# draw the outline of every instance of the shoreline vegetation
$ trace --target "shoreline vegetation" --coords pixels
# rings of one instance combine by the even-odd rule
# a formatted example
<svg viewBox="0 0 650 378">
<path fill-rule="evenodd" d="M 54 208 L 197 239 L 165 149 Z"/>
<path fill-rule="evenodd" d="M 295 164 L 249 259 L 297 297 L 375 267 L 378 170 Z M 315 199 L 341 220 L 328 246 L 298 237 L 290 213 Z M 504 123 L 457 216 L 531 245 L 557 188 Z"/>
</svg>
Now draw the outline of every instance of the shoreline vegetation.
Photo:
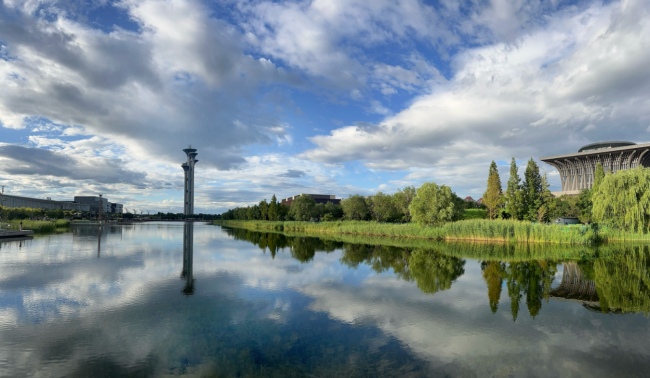
<svg viewBox="0 0 650 378">
<path fill-rule="evenodd" d="M 446 223 L 440 226 L 423 226 L 415 223 L 395 224 L 366 221 L 305 222 L 289 221 L 221 220 L 214 221 L 214 225 L 220 225 L 258 230 L 267 230 L 301 232 L 316 234 L 340 234 L 396 238 L 424 239 L 434 241 L 457 241 L 503 243 L 537 243 L 583 245 L 589 246 L 611 242 L 627 242 L 650 241 L 650 234 L 628 232 L 605 227 L 578 225 L 563 225 L 536 223 L 513 220 L 498 220 L 470 219 L 461 221 Z"/>
<path fill-rule="evenodd" d="M 58 219 L 60 220 L 44 221 L 22 220 L 23 224 L 23 230 L 30 230 L 35 232 L 33 233 L 41 233 L 54 232 L 58 229 L 64 228 L 68 228 L 70 225 L 70 221 L 64 220 Z M 21 220 L 12 220 L 8 222 L 0 222 L 0 226 L 2 229 L 6 229 L 7 225 L 10 224 L 10 230 L 19 230 Z"/>
</svg>

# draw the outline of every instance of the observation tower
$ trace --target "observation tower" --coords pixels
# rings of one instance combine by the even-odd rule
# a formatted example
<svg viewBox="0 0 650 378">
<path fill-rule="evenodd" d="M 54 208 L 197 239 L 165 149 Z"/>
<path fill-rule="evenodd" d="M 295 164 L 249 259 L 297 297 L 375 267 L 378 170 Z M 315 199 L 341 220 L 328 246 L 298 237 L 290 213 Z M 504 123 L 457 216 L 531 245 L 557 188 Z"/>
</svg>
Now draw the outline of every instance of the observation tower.
<svg viewBox="0 0 650 378">
<path fill-rule="evenodd" d="M 194 214 L 194 169 L 195 165 L 198 161 L 196 158 L 197 154 L 197 150 L 191 147 L 191 144 L 189 147 L 183 150 L 187 156 L 187 161 L 181 165 L 184 171 L 184 212 L 185 216 Z"/>
</svg>

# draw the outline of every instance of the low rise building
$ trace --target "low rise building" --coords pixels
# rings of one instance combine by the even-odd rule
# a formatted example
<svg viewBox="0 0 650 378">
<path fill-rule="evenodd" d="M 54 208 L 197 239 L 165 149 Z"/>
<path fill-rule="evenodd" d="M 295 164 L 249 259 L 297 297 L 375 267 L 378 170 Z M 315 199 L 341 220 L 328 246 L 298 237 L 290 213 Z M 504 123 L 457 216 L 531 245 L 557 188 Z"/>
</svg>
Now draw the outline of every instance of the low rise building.
<svg viewBox="0 0 650 378">
<path fill-rule="evenodd" d="M 0 205 L 5 207 L 14 208 L 27 208 L 51 210 L 65 210 L 86 211 L 90 211 L 90 206 L 87 204 L 78 203 L 70 201 L 58 201 L 47 198 L 48 199 L 41 199 L 18 196 L 4 194 L 0 194 Z"/>
<path fill-rule="evenodd" d="M 336 204 L 340 204 L 341 199 L 335 199 L 336 195 L 314 194 L 307 194 L 303 193 L 297 195 L 285 198 L 280 201 L 282 203 L 290 206 L 293 201 L 297 198 L 301 196 L 310 196 L 314 199 L 317 204 L 320 203 L 325 204 L 329 202 Z"/>
</svg>

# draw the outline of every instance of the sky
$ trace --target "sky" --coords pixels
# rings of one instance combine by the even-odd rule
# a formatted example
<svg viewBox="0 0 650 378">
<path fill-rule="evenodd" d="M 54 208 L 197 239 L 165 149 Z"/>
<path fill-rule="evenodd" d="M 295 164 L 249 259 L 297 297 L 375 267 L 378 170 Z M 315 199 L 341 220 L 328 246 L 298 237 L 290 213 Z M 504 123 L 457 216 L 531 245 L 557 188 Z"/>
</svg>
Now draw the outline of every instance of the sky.
<svg viewBox="0 0 650 378">
<path fill-rule="evenodd" d="M 606 140 L 650 141 L 650 2 L 641 0 L 608 1 L 444 0 L 325 0 L 303 1 L 96 0 L 85 2 L 62 0 L 0 0 L 0 183 L 8 194 L 68 200 L 75 196 L 99 194 L 132 210 L 182 212 L 184 147 L 198 148 L 194 212 L 221 213 L 227 209 L 302 193 L 334 194 L 341 199 L 353 194 L 393 193 L 399 188 L 431 181 L 450 186 L 459 196 L 479 198 L 485 190 L 490 161 L 497 161 L 504 187 L 513 156 L 522 170 L 532 157 L 548 175 L 552 190 L 560 190 L 559 174 L 553 168 L 539 161 L 540 157 L 574 152 L 587 143 Z"/>
</svg>

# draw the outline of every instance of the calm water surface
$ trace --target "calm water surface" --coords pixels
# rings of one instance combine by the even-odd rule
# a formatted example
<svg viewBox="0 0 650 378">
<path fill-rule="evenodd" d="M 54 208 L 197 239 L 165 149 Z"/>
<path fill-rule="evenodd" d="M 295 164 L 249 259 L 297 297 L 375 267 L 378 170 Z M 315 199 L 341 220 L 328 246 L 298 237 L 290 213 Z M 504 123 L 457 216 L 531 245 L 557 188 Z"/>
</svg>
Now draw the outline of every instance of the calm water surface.
<svg viewBox="0 0 650 378">
<path fill-rule="evenodd" d="M 0 244 L 0 377 L 255 377 L 581 377 L 650 377 L 650 329 L 647 314 L 650 309 L 650 258 L 646 247 L 601 250 L 597 258 L 581 255 L 579 251 L 553 251 L 554 258 L 539 259 L 540 249 L 527 252 L 531 259 L 514 258 L 522 252 L 487 246 L 431 244 L 430 248 L 393 247 L 223 228 L 206 224 L 150 223 L 142 225 L 74 228 L 71 232 Z"/>
</svg>

